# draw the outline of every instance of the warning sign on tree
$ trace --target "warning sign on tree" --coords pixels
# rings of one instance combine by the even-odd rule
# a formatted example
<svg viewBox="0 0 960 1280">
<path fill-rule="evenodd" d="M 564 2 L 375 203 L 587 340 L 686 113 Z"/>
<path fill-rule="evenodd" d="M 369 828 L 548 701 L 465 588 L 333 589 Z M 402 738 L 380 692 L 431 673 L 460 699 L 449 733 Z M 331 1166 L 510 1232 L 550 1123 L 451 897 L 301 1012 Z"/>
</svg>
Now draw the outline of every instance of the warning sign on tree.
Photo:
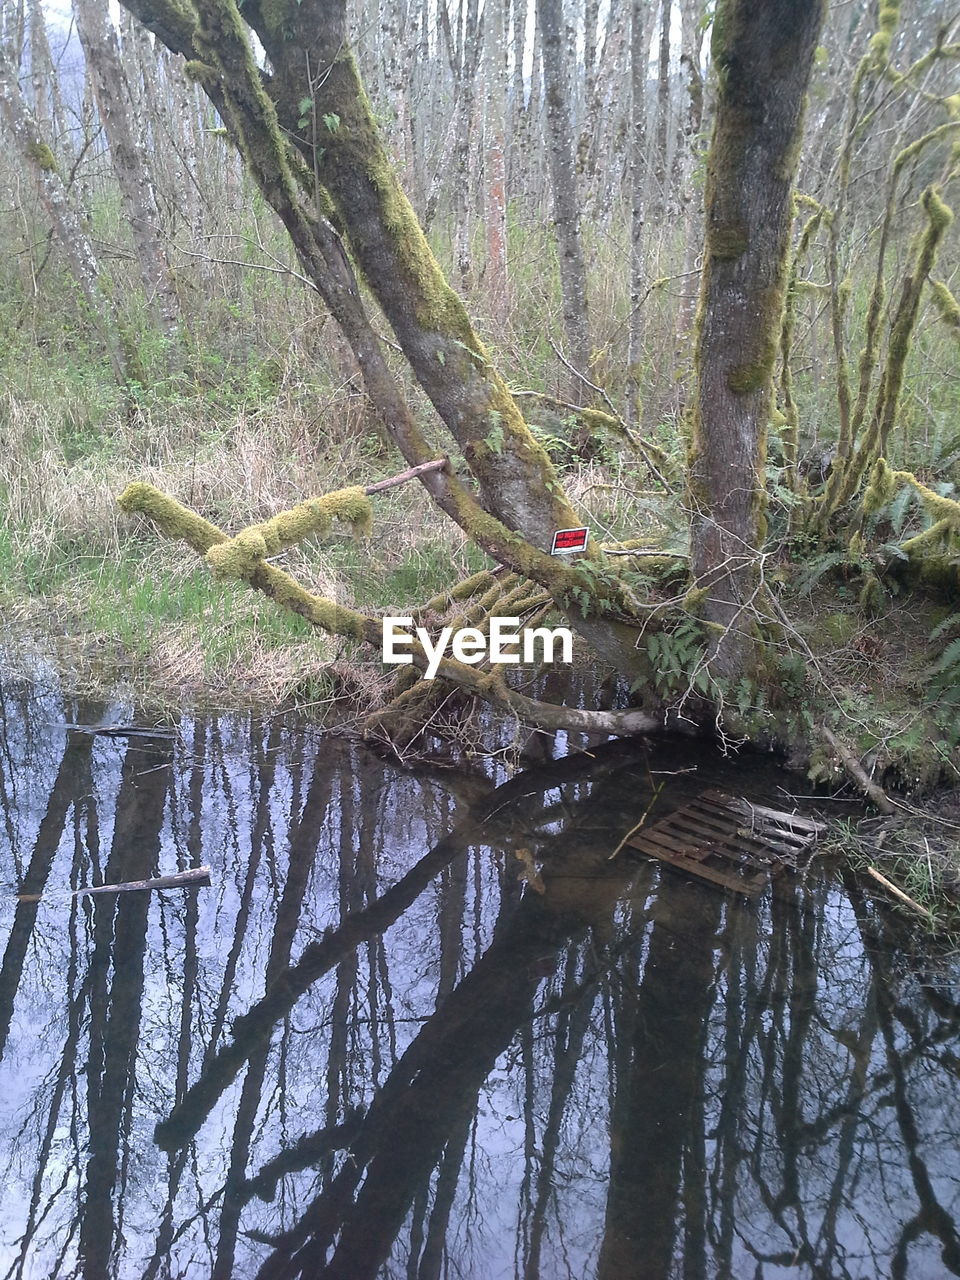
<svg viewBox="0 0 960 1280">
<path fill-rule="evenodd" d="M 570 554 L 585 550 L 588 538 L 588 527 L 555 531 L 551 553 L 555 555 Z"/>
</svg>

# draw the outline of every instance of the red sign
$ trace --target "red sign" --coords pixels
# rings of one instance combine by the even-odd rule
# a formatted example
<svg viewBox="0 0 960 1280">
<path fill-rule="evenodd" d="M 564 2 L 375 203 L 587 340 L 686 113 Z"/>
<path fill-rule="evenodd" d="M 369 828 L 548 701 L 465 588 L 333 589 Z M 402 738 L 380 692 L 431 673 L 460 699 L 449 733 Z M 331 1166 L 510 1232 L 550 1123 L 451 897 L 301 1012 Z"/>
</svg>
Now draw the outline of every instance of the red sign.
<svg viewBox="0 0 960 1280">
<path fill-rule="evenodd" d="M 551 553 L 555 555 L 562 554 L 569 554 L 582 551 L 586 549 L 588 537 L 588 527 L 555 531 Z"/>
</svg>

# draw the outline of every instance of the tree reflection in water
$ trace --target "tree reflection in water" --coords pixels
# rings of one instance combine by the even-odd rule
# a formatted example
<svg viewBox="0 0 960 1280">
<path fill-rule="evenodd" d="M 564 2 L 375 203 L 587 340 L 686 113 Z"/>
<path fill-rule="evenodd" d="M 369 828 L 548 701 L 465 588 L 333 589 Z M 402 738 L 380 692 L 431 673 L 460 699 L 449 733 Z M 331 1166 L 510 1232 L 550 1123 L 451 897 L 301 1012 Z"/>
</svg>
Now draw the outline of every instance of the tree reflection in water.
<svg viewBox="0 0 960 1280">
<path fill-rule="evenodd" d="M 960 1042 L 955 970 L 910 962 L 884 939 L 884 919 L 855 889 L 811 874 L 751 905 L 611 849 L 648 803 L 656 772 L 691 764 L 690 745 L 612 744 L 533 765 L 507 779 L 449 770 L 419 777 L 297 724 L 225 718 L 183 721 L 178 742 L 108 739 L 64 731 L 62 720 L 99 718 L 33 687 L 2 690 L 0 776 L 6 896 L 0 941 L 0 1121 L 4 1154 L 3 1275 L 109 1277 L 524 1277 L 937 1277 L 960 1273 L 957 1082 Z M 699 755 L 696 772 L 669 779 L 662 805 L 712 784 L 774 799 L 787 778 Z M 77 899 L 67 891 L 93 883 L 139 878 L 208 862 L 215 869 L 209 889 Z M 542 887 L 527 880 L 531 853 L 541 867 Z"/>
</svg>

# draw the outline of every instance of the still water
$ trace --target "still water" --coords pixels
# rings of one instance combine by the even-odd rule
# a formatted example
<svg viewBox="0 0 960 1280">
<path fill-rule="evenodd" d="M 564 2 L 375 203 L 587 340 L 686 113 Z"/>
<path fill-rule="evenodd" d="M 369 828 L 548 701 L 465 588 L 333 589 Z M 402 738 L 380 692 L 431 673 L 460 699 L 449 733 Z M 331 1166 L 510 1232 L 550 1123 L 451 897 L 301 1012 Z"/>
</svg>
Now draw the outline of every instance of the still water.
<svg viewBox="0 0 960 1280">
<path fill-rule="evenodd" d="M 0 1277 L 128 1278 L 442 1277 L 604 1280 L 940 1277 L 960 1274 L 960 1010 L 956 969 L 897 946 L 882 908 L 818 869 L 751 903 L 629 854 L 608 856 L 663 782 L 662 806 L 712 784 L 782 807 L 804 782 L 762 763 L 691 755 L 690 745 L 649 741 L 588 747 L 539 739 L 517 767 L 403 768 L 294 719 L 183 718 L 174 738 L 103 738 L 64 726 L 122 719 L 123 709 L 66 704 L 48 688 L 6 687 L 0 697 L 0 1159 Z M 202 866 L 212 867 L 209 887 L 86 897 L 70 891 Z"/>
</svg>

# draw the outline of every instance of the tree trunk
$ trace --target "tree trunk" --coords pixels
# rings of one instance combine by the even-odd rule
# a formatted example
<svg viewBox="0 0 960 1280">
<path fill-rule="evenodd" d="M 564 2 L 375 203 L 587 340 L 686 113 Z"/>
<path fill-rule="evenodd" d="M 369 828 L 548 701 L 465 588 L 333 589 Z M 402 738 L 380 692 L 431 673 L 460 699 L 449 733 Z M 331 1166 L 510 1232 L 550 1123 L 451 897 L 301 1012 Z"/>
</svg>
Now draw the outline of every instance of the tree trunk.
<svg viewBox="0 0 960 1280">
<path fill-rule="evenodd" d="M 506 225 L 505 80 L 506 73 L 505 46 L 504 0 L 486 0 L 483 14 L 485 95 L 484 124 L 484 196 L 487 236 L 486 293 L 492 317 L 501 322 L 506 320 L 509 307 L 509 296 Z"/>
<path fill-rule="evenodd" d="M 717 112 L 709 157 L 705 199 L 706 240 L 696 357 L 697 385 L 690 480 L 692 568 L 698 588 L 706 592 L 701 616 L 717 631 L 711 668 L 714 677 L 731 680 L 750 669 L 754 650 L 754 600 L 762 585 L 761 561 L 766 433 L 771 404 L 771 384 L 780 328 L 795 175 L 805 95 L 824 10 L 823 0 L 772 0 L 761 7 L 744 0 L 720 0 L 714 24 L 713 56 L 718 76 Z"/>
<path fill-rule="evenodd" d="M 593 177 L 596 171 L 596 150 L 592 142 L 598 127 L 600 115 L 598 49 L 597 38 L 599 18 L 599 0 L 585 0 L 584 15 L 583 113 L 577 149 L 577 170 L 581 177 Z"/>
<path fill-rule="evenodd" d="M 629 259 L 630 309 L 628 324 L 628 357 L 626 421 L 635 425 L 640 420 L 640 371 L 643 329 L 641 313 L 645 278 L 643 251 L 645 215 L 646 82 L 650 35 L 644 36 L 643 23 L 645 0 L 633 0 L 631 11 L 630 47 L 629 58 L 630 77 L 629 180 L 630 202 L 630 255 Z"/>
<path fill-rule="evenodd" d="M 682 26 L 681 49 L 681 66 L 685 68 L 688 79 L 688 104 L 678 131 L 674 189 L 679 194 L 684 249 L 682 269 L 683 277 L 677 327 L 678 340 L 677 353 L 681 368 L 684 363 L 683 354 L 689 344 L 689 337 L 695 318 L 697 290 L 694 275 L 701 248 L 694 227 L 700 223 L 702 213 L 699 187 L 695 187 L 691 180 L 698 152 L 697 143 L 703 123 L 704 87 L 700 67 L 703 37 L 697 0 L 680 0 Z"/>
<path fill-rule="evenodd" d="M 563 0 L 537 0 L 537 16 L 541 31 L 545 97 L 546 128 L 549 150 L 555 228 L 559 259 L 563 317 L 570 361 L 580 373 L 587 373 L 590 352 L 587 313 L 586 278 L 580 226 L 580 213 L 573 145 L 573 128 L 563 35 Z M 583 385 L 579 379 L 574 379 L 568 397 L 575 403 L 581 403 Z"/>
<path fill-rule="evenodd" d="M 122 385 L 126 380 L 125 368 L 111 306 L 99 285 L 99 267 L 83 222 L 61 177 L 55 156 L 42 134 L 21 93 L 16 70 L 0 51 L 0 115 L 5 121 L 21 161 L 36 181 L 39 197 L 52 223 L 58 246 L 90 309 L 91 315 L 105 344 L 117 381 Z"/>
<path fill-rule="evenodd" d="M 671 96 L 670 73 L 671 52 L 670 31 L 672 8 L 672 0 L 661 0 L 658 63 L 656 129 L 654 153 L 653 180 L 650 203 L 654 214 L 661 226 L 668 204 L 668 145 Z"/>
<path fill-rule="evenodd" d="M 179 304 L 171 279 L 169 265 L 160 234 L 160 218 L 145 152 L 138 146 L 131 115 L 131 102 L 114 29 L 100 0 L 73 0 L 77 28 L 105 133 L 125 215 L 130 225 L 138 267 L 149 305 L 154 308 L 164 335 L 174 337 L 179 318 Z"/>
</svg>

